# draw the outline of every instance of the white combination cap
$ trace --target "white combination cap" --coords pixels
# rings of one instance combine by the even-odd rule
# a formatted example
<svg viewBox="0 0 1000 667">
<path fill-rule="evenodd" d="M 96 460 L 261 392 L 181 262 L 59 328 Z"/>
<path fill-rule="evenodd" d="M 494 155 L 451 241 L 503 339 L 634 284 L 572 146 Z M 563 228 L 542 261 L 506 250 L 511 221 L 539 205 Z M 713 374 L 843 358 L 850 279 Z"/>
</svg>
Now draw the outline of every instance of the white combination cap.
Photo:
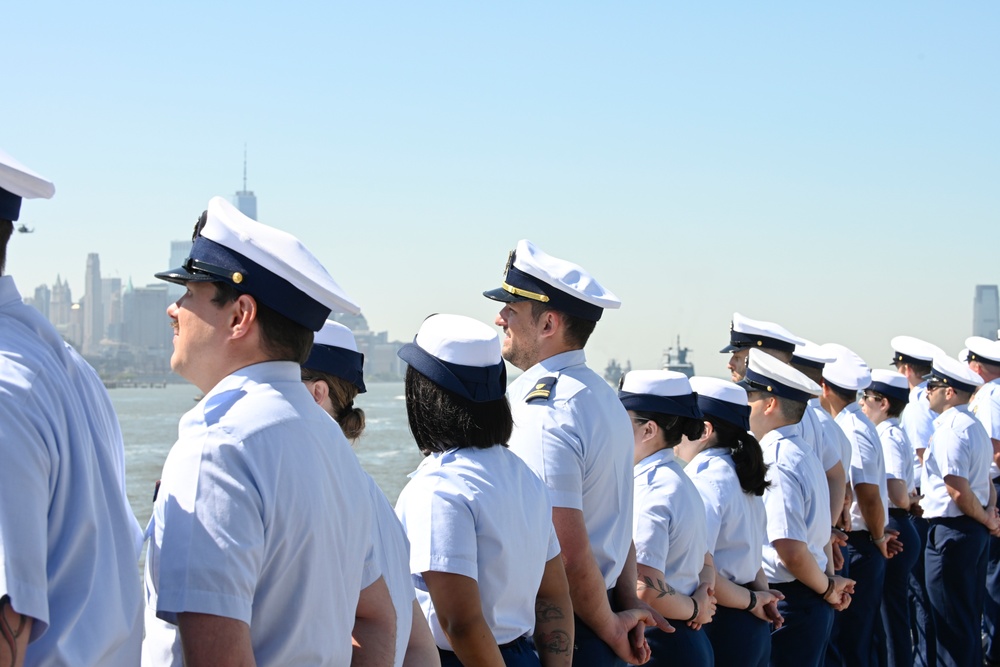
<svg viewBox="0 0 1000 667">
<path fill-rule="evenodd" d="M 761 350 L 751 349 L 749 354 L 746 375 L 738 384 L 748 392 L 755 391 L 762 391 L 770 393 L 778 397 L 804 403 L 823 392 L 821 388 L 800 371 Z"/>
<path fill-rule="evenodd" d="M 803 366 L 820 370 L 828 363 L 832 363 L 836 360 L 836 356 L 826 351 L 821 346 L 807 340 L 805 342 L 796 346 L 792 358 L 792 364 Z"/>
<path fill-rule="evenodd" d="M 319 261 L 297 238 L 286 232 L 260 223 L 246 216 L 223 197 L 213 197 L 208 204 L 206 224 L 196 239 L 183 266 L 156 274 L 156 278 L 180 284 L 192 281 L 208 281 L 228 283 L 240 292 L 248 294 L 282 315 L 314 331 L 319 331 L 332 311 L 359 314 L 361 309 L 340 287 Z"/>
<path fill-rule="evenodd" d="M 553 309 L 590 321 L 599 321 L 605 309 L 618 309 L 621 304 L 620 300 L 611 292 L 598 283 L 585 269 L 573 263 L 548 255 L 528 240 L 520 240 L 515 249 L 509 254 L 501 287 L 483 292 L 484 296 L 497 301 L 510 302 L 530 300 L 548 304 Z"/>
<path fill-rule="evenodd" d="M 935 356 L 946 356 L 943 350 L 932 344 L 911 336 L 898 336 L 891 339 L 890 344 L 894 352 L 892 364 L 904 363 L 920 366 L 930 366 Z"/>
<path fill-rule="evenodd" d="M 0 219 L 8 220 L 12 222 L 18 220 L 22 198 L 50 198 L 54 195 L 55 189 L 53 183 L 25 166 L 0 149 Z"/>
<path fill-rule="evenodd" d="M 1000 364 L 1000 341 L 996 341 L 980 336 L 974 336 L 966 339 L 965 344 L 967 348 L 967 359 L 963 361 L 981 361 L 992 364 Z"/>
<path fill-rule="evenodd" d="M 967 364 L 946 355 L 942 355 L 934 358 L 932 365 L 932 372 L 923 377 L 929 381 L 936 381 L 959 390 L 971 393 L 984 383 L 983 379 L 970 368 Z"/>
<path fill-rule="evenodd" d="M 742 387 L 732 382 L 711 377 L 695 376 L 690 379 L 691 388 L 697 395 L 698 404 L 703 414 L 707 416 L 712 416 L 749 431 L 749 421 L 750 409 L 748 404 L 746 390 Z"/>
<path fill-rule="evenodd" d="M 731 327 L 730 344 L 721 350 L 720 353 L 731 353 L 746 347 L 755 348 L 763 347 L 788 352 L 794 352 L 796 345 L 805 344 L 805 340 L 796 336 L 783 327 L 775 323 L 747 318 L 738 313 L 733 313 Z"/>
<path fill-rule="evenodd" d="M 357 344 L 353 334 L 349 328 L 342 324 L 328 319 L 321 330 L 315 334 L 309 357 L 302 368 L 320 371 L 345 380 L 355 385 L 361 394 L 366 392 L 363 376 L 364 355 L 358 352 Z"/>
<path fill-rule="evenodd" d="M 665 370 L 636 370 L 625 373 L 620 382 L 619 398 L 626 409 L 641 412 L 651 412 L 695 418 L 702 417 L 697 401 L 697 396 L 693 394 L 688 377 L 680 372 Z"/>
<path fill-rule="evenodd" d="M 841 389 L 849 391 L 858 391 L 866 388 L 872 383 L 871 370 L 861 357 L 843 345 L 830 343 L 822 346 L 824 351 L 835 356 L 836 360 L 825 365 L 822 375 L 824 381 Z"/>
<path fill-rule="evenodd" d="M 909 401 L 909 396 L 910 390 L 907 378 L 903 375 L 895 371 L 880 369 L 873 369 L 871 372 L 871 383 L 868 388 L 885 396 L 899 400 L 905 403 Z"/>
<path fill-rule="evenodd" d="M 474 402 L 484 402 L 501 399 L 506 392 L 506 374 L 505 365 L 501 357 L 501 344 L 496 329 L 481 322 L 465 316 L 445 314 L 436 314 L 428 317 L 422 324 L 413 342 L 403 346 L 397 353 L 407 364 L 439 386 Z"/>
</svg>

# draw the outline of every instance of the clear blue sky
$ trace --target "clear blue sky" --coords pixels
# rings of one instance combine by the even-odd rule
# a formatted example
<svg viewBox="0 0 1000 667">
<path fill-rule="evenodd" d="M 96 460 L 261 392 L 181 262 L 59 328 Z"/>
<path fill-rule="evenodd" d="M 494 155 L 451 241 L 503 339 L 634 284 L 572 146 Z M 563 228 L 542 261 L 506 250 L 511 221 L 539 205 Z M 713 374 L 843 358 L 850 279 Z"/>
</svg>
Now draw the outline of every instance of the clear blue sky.
<svg viewBox="0 0 1000 667">
<path fill-rule="evenodd" d="M 241 185 L 243 144 L 249 144 L 249 187 L 258 194 L 259 218 L 303 238 L 363 309 L 372 327 L 405 341 L 430 312 L 456 312 L 491 321 L 497 309 L 479 293 L 497 285 L 507 253 L 520 237 L 584 266 L 625 302 L 602 320 L 588 349 L 594 367 L 614 356 L 637 367 L 658 367 L 662 350 L 680 333 L 701 374 L 724 374 L 723 347 L 732 311 L 775 321 L 816 342 L 842 342 L 880 368 L 889 360 L 888 339 L 902 332 L 927 338 L 955 354 L 970 331 L 974 284 L 1000 282 L 1000 5 L 996 2 L 785 3 L 397 2 L 361 3 L 39 2 L 4 7 L 4 99 L 0 107 L 0 147 L 57 183 L 54 200 L 25 202 L 22 219 L 37 232 L 14 237 L 8 269 L 26 294 L 61 273 L 82 297 L 86 252 L 100 252 L 103 272 L 144 284 L 168 264 L 169 240 L 185 238 L 211 195 L 231 196 Z"/>
</svg>

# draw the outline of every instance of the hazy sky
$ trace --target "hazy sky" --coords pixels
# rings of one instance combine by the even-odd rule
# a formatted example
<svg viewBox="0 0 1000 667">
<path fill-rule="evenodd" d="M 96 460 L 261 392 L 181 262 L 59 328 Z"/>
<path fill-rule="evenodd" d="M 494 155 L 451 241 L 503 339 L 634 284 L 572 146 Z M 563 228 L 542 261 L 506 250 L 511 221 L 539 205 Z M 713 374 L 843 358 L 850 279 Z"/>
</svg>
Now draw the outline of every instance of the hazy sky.
<svg viewBox="0 0 1000 667">
<path fill-rule="evenodd" d="M 587 350 L 599 370 L 609 357 L 658 368 L 662 350 L 680 334 L 701 374 L 722 375 L 731 312 L 775 321 L 816 342 L 842 342 L 880 368 L 890 359 L 889 338 L 902 332 L 926 338 L 955 354 L 970 333 L 974 284 L 1000 282 L 1000 2 L 789 3 L 395 2 L 360 3 L 37 2 L 5 6 L 4 85 L 0 107 L 0 147 L 56 182 L 54 200 L 25 202 L 21 219 L 37 232 L 12 239 L 8 269 L 26 294 L 60 273 L 82 297 L 86 252 L 100 252 L 104 274 L 146 285 L 169 260 L 169 240 L 185 238 L 211 195 L 230 196 L 241 187 L 243 146 L 249 150 L 249 186 L 258 196 L 259 219 L 301 237 L 363 308 L 372 328 L 408 341 L 429 312 L 456 312 L 492 321 L 498 307 L 479 294 L 498 285 L 507 253 L 521 237 L 585 267 L 623 300 L 623 309 L 606 313 Z"/>
</svg>

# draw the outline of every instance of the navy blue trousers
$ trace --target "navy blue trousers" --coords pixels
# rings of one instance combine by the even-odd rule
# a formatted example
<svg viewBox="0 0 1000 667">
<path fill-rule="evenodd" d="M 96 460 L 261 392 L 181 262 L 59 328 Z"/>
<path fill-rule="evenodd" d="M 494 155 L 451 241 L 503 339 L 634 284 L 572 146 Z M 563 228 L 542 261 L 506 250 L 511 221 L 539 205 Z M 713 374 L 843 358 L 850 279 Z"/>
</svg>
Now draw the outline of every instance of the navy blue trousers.
<svg viewBox="0 0 1000 667">
<path fill-rule="evenodd" d="M 834 610 L 819 594 L 797 581 L 788 583 L 771 585 L 771 588 L 781 591 L 786 597 L 778 603 L 778 608 L 784 619 L 784 625 L 771 634 L 771 653 L 770 664 L 774 667 L 818 667 L 823 661 L 834 618 Z"/>
<path fill-rule="evenodd" d="M 984 650 L 986 659 L 992 662 L 1000 662 L 1000 607 L 1000 538 L 988 536 L 988 557 L 985 600 L 983 612 L 983 628 L 986 638 Z M 1000 482 L 994 480 L 994 486 L 1000 494 Z"/>
<path fill-rule="evenodd" d="M 929 519 L 930 527 L 925 552 L 925 576 L 937 637 L 937 662 L 940 667 L 965 667 L 981 665 L 983 661 L 981 637 L 981 615 L 984 603 L 988 532 L 980 523 L 966 516 L 951 518 Z"/>
<path fill-rule="evenodd" d="M 541 663 L 526 638 L 521 638 L 500 648 L 506 667 L 539 667 Z M 439 649 L 442 667 L 475 667 L 471 665 L 466 666 L 460 661 L 454 652 Z"/>
<path fill-rule="evenodd" d="M 618 658 L 614 651 L 589 628 L 578 616 L 574 615 L 575 625 L 575 633 L 573 667 L 626 667 L 627 663 Z M 618 611 L 613 595 L 613 590 L 608 590 L 608 598 L 612 611 Z"/>
<path fill-rule="evenodd" d="M 903 545 L 903 551 L 887 561 L 881 608 L 882 625 L 875 629 L 882 631 L 878 635 L 877 646 L 884 647 L 884 652 L 880 657 L 880 663 L 893 667 L 914 667 L 913 646 L 910 631 L 910 612 L 907 591 L 908 582 L 913 568 L 922 550 L 923 546 L 908 514 L 905 510 L 890 509 L 890 516 L 888 528 L 899 532 L 899 539 Z"/>
<path fill-rule="evenodd" d="M 910 575 L 907 592 L 910 609 L 911 634 L 913 638 L 915 667 L 936 667 L 936 634 L 926 584 L 924 560 L 929 527 L 927 520 L 919 517 L 912 517 L 912 523 L 922 546 Z"/>
<path fill-rule="evenodd" d="M 671 625 L 676 629 L 673 633 L 666 633 L 656 628 L 646 628 L 645 635 L 651 651 L 651 660 L 646 664 L 652 667 L 713 667 L 715 663 L 712 646 L 704 630 L 692 630 L 682 621 L 671 621 Z"/>
<path fill-rule="evenodd" d="M 836 614 L 828 647 L 825 664 L 829 667 L 873 667 L 878 664 L 874 640 L 876 624 L 882 623 L 879 612 L 886 569 L 886 560 L 871 540 L 869 531 L 850 531 L 848 535 L 848 544 L 843 549 L 845 563 L 841 574 L 856 581 L 855 589 L 850 606 L 845 610 Z"/>
<path fill-rule="evenodd" d="M 715 660 L 715 667 L 766 667 L 770 659 L 771 647 L 771 625 L 746 611 L 718 606 L 712 622 L 703 626 L 702 631 L 706 633 L 713 649 Z"/>
</svg>

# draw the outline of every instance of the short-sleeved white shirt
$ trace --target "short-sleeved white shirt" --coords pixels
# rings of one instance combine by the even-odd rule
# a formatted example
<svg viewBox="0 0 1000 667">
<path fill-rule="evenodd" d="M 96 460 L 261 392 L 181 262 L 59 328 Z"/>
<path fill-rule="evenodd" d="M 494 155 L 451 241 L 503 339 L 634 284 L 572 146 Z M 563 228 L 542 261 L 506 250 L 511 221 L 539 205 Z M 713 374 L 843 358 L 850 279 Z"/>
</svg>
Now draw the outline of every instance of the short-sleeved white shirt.
<svg viewBox="0 0 1000 667">
<path fill-rule="evenodd" d="M 829 425 L 836 426 L 829 414 L 821 406 L 809 404 L 800 423 L 802 431 L 802 439 L 812 447 L 825 471 L 830 469 L 837 463 L 843 463 L 844 453 L 841 440 L 835 436 L 835 432 L 829 429 Z"/>
<path fill-rule="evenodd" d="M 770 583 L 787 583 L 795 579 L 781 561 L 772 543 L 779 539 L 790 539 L 805 543 L 820 569 L 825 571 L 827 559 L 824 549 L 830 538 L 828 484 L 820 463 L 809 445 L 801 440 L 799 424 L 792 424 L 770 431 L 760 440 L 765 464 L 769 466 L 767 476 L 770 485 L 764 493 L 763 499 L 767 517 L 767 542 L 763 548 L 763 569 Z"/>
<path fill-rule="evenodd" d="M 899 428 L 899 420 L 895 418 L 887 418 L 876 426 L 882 447 L 886 470 L 887 479 L 896 479 L 901 480 L 906 484 L 907 494 L 912 493 L 915 489 L 915 482 L 913 468 L 913 449 L 906 437 L 905 433 Z M 890 500 L 890 506 L 896 507 Z"/>
<path fill-rule="evenodd" d="M 921 490 L 923 497 L 921 503 L 925 518 L 958 517 L 964 514 L 948 494 L 944 478 L 949 475 L 965 478 L 975 496 L 984 507 L 988 502 L 990 486 L 989 467 L 993 455 L 992 444 L 982 425 L 971 412 L 967 404 L 950 408 L 935 420 L 935 430 L 926 453 Z"/>
<path fill-rule="evenodd" d="M 926 380 L 910 390 L 909 400 L 900 417 L 900 426 L 914 450 L 914 473 L 915 481 L 919 483 L 922 478 L 923 465 L 916 453 L 918 449 L 926 449 L 934 430 L 934 421 L 938 415 L 931 409 L 926 394 Z"/>
<path fill-rule="evenodd" d="M 636 549 L 636 562 L 662 572 L 667 583 L 684 595 L 691 595 L 697 587 L 708 548 L 704 504 L 696 487 L 676 459 L 671 448 L 666 448 L 647 456 L 634 466 L 634 497 L 633 538 Z"/>
<path fill-rule="evenodd" d="M 740 585 L 753 581 L 761 567 L 763 545 L 766 540 L 766 515 L 762 498 L 745 492 L 740 485 L 732 457 L 728 450 L 721 448 L 710 448 L 698 453 L 683 470 L 690 476 L 702 499 L 706 518 L 707 549 L 713 554 L 714 563 L 718 574 Z"/>
<path fill-rule="evenodd" d="M 438 646 L 447 650 L 451 649 L 421 574 L 428 571 L 443 572 L 469 577 L 477 582 L 484 616 L 498 644 L 505 644 L 529 633 L 535 623 L 535 600 L 546 563 L 559 554 L 559 546 L 551 518 L 551 507 L 545 486 L 520 459 L 505 447 L 497 445 L 486 449 L 465 448 L 432 454 L 422 461 L 399 496 L 396 512 L 410 541 L 410 569 L 417 597 Z"/>
<path fill-rule="evenodd" d="M 179 437 L 167 457 L 148 532 L 150 536 L 146 565 L 147 603 L 161 619 L 174 624 L 178 613 L 197 612 L 241 620 L 249 625 L 253 651 L 258 664 L 349 664 L 351 656 L 351 631 L 360 590 L 379 577 L 376 567 L 365 567 L 372 550 L 372 510 L 368 483 L 341 429 L 313 399 L 301 381 L 299 366 L 292 362 L 274 361 L 250 365 L 221 380 L 179 423 Z M 154 632 L 145 643 L 175 640 L 169 633 Z M 169 647 L 151 646 L 144 653 L 157 656 L 169 656 Z"/>
<path fill-rule="evenodd" d="M 1000 377 L 980 386 L 970 403 L 970 409 L 983 425 L 990 439 L 1000 440 Z M 1000 476 L 1000 471 L 995 462 L 991 462 L 991 479 Z"/>
<path fill-rule="evenodd" d="M 11 276 L 0 276 L 0 493 L 0 596 L 9 595 L 14 610 L 34 619 L 24 664 L 134 665 L 138 661 L 142 635 L 141 588 L 137 567 L 142 534 L 125 495 L 123 441 L 110 399 L 94 370 L 67 344 L 37 310 L 24 304 Z"/>
<path fill-rule="evenodd" d="M 507 392 L 514 419 L 514 431 L 509 445 L 547 485 L 553 506 L 582 510 L 593 555 L 608 589 L 614 586 L 624 566 L 631 545 L 633 437 L 630 419 L 613 389 L 586 365 L 583 350 L 575 350 L 553 356 L 533 366 L 510 384 Z M 555 375 L 556 382 L 548 399 L 525 402 L 538 380 Z"/>
<path fill-rule="evenodd" d="M 885 464 L 881 442 L 875 427 L 862 411 L 858 403 L 852 401 L 834 418 L 852 445 L 851 465 L 848 477 L 852 485 L 865 484 L 877 485 L 882 503 L 885 524 L 888 520 L 888 497 Z M 854 495 L 850 510 L 852 530 L 868 530 L 860 509 L 856 493 Z"/>
</svg>

